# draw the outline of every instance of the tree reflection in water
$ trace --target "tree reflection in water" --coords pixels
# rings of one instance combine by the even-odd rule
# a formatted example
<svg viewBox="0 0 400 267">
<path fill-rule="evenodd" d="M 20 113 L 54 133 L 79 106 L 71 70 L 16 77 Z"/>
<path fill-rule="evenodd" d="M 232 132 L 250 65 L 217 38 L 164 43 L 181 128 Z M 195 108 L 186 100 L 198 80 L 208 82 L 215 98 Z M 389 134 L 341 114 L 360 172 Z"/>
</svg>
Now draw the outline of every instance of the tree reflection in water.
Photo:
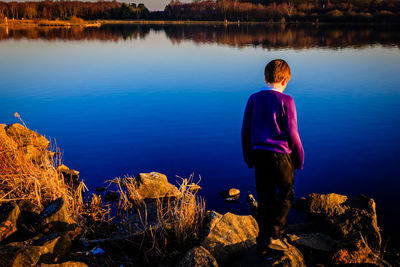
<svg viewBox="0 0 400 267">
<path fill-rule="evenodd" d="M 57 40 L 87 40 L 110 41 L 118 42 L 133 39 L 142 39 L 147 37 L 151 31 L 164 32 L 170 41 L 177 44 L 183 41 L 190 41 L 198 44 L 207 43 L 215 43 L 234 47 L 255 46 L 272 49 L 290 48 L 301 49 L 314 47 L 329 48 L 333 49 L 338 48 L 353 47 L 358 48 L 378 44 L 385 46 L 399 47 L 400 35 L 394 26 L 348 25 L 338 25 L 272 24 L 270 25 L 104 25 L 100 27 L 70 27 L 36 27 L 20 28 L 0 27 L 0 40 L 11 39 L 41 39 L 50 41 Z"/>
</svg>

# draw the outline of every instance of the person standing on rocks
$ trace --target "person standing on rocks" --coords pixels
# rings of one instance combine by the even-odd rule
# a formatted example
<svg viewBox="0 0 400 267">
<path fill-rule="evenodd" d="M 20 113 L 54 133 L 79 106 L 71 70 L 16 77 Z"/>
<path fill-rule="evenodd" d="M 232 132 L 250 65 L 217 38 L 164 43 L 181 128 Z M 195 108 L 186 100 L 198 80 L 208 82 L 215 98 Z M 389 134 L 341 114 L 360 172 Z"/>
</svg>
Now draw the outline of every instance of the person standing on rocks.
<svg viewBox="0 0 400 267">
<path fill-rule="evenodd" d="M 260 254 L 268 249 L 286 251 L 289 247 L 282 239 L 283 229 L 286 223 L 286 217 L 291 207 L 294 196 L 293 188 L 295 169 L 303 169 L 304 159 L 304 152 L 298 130 L 296 107 L 292 97 L 283 93 L 291 77 L 290 67 L 285 60 L 277 59 L 268 63 L 265 68 L 265 79 L 267 86 L 260 91 L 252 94 L 248 100 L 245 110 L 241 133 L 244 160 L 250 168 L 255 168 L 255 176 L 258 201 L 258 217 L 259 233 L 257 239 L 257 250 Z"/>
</svg>

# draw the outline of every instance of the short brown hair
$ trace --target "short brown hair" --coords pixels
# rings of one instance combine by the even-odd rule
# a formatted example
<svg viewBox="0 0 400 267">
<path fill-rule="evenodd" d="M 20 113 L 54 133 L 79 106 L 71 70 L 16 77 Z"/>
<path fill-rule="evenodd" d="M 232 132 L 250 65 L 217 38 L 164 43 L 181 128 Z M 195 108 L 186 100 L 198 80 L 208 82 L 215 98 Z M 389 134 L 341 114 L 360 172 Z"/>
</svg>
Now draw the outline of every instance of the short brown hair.
<svg viewBox="0 0 400 267">
<path fill-rule="evenodd" d="M 271 61 L 266 65 L 264 73 L 265 73 L 265 78 L 267 82 L 272 83 L 276 83 L 280 82 L 285 78 L 289 80 L 291 76 L 291 72 L 290 68 L 288 64 L 285 60 L 280 59 L 276 59 Z"/>
</svg>

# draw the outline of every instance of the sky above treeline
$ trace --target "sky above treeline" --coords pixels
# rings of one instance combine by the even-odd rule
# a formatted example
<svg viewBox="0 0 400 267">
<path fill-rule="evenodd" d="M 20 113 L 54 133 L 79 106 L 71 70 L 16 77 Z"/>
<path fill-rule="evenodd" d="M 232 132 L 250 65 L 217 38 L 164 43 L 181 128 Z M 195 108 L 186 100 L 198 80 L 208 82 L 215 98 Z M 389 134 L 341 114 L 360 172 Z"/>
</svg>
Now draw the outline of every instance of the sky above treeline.
<svg viewBox="0 0 400 267">
<path fill-rule="evenodd" d="M 169 0 L 141 0 L 140 2 L 145 4 L 148 9 L 153 10 L 164 10 L 165 6 L 171 1 Z M 193 2 L 190 0 L 180 0 L 180 2 Z M 131 2 L 135 2 L 137 3 L 139 2 L 133 1 Z M 122 2 L 124 2 L 123 0 Z"/>
<path fill-rule="evenodd" d="M 120 2 L 138 3 L 136 4 L 142 3 L 150 10 L 164 10 L 165 6 L 172 0 L 141 0 L 135 1 L 137 0 L 131 1 L 133 0 L 116 0 Z M 24 2 L 29 1 L 33 1 L 31 0 L 0 0 L 1 1 L 9 2 L 12 1 Z M 192 2 L 192 0 L 180 0 L 180 2 Z M 97 2 L 97 0 L 78 0 L 81 1 L 88 1 Z M 42 1 L 40 0 L 32 0 L 35 1 Z M 111 0 L 105 0 L 108 1 L 113 1 Z"/>
</svg>

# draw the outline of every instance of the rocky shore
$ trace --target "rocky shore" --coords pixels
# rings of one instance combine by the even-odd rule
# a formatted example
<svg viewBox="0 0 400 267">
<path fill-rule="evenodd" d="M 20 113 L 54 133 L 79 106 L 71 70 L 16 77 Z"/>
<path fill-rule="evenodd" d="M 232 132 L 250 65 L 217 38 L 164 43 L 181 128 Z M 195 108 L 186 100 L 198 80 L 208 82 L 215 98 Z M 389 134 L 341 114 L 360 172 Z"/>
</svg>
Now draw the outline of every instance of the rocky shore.
<svg viewBox="0 0 400 267">
<path fill-rule="evenodd" d="M 60 164 L 56 165 L 51 161 L 43 160 L 43 153 L 50 159 L 56 155 L 48 150 L 49 142 L 42 136 L 19 124 L 7 125 L 2 124 L 0 128 L 0 163 L 2 168 L 0 174 L 0 266 L 276 266 L 396 266 L 384 260 L 384 250 L 376 213 L 376 204 L 373 199 L 363 195 L 349 197 L 333 193 L 329 194 L 312 193 L 295 201 L 294 208 L 306 214 L 307 222 L 286 226 L 285 240 L 291 248 L 286 252 L 270 252 L 261 257 L 256 254 L 255 240 L 258 232 L 257 217 L 257 202 L 250 194 L 247 199 L 253 213 L 248 215 L 236 215 L 230 212 L 223 214 L 205 208 L 204 201 L 195 194 L 202 189 L 190 180 L 184 180 L 179 188 L 169 182 L 166 176 L 156 172 L 139 174 L 135 177 L 111 180 L 108 187 L 98 189 L 96 193 L 75 201 L 73 205 L 80 205 L 80 209 L 71 209 L 71 199 L 65 199 L 68 194 L 57 197 L 57 193 L 42 201 L 43 205 L 25 196 L 17 197 L 7 185 L 10 170 L 4 162 L 4 154 L 10 151 L 21 154 L 26 162 L 56 171 L 58 177 L 66 184 L 68 189 L 79 190 L 80 181 L 79 172 Z M 240 192 L 235 189 L 224 192 L 223 196 L 233 201 Z M 5 146 L 6 141 L 15 145 L 15 151 Z M 39 185 L 34 190 L 42 190 Z"/>
</svg>

